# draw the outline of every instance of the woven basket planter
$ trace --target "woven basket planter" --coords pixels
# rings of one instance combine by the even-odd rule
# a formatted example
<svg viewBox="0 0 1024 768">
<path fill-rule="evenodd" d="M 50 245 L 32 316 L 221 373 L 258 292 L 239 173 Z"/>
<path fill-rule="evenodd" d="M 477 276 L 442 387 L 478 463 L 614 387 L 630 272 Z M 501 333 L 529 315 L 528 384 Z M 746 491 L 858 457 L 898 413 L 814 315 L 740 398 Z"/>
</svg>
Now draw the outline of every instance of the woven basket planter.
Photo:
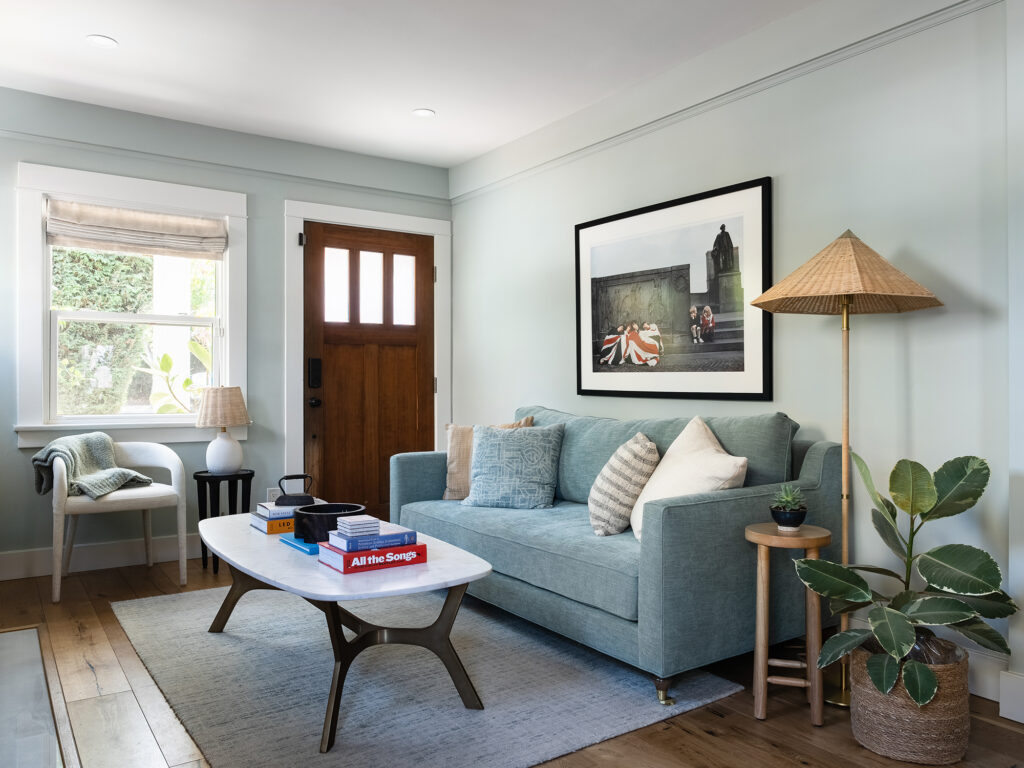
<svg viewBox="0 0 1024 768">
<path fill-rule="evenodd" d="M 878 691 L 867 673 L 866 664 L 870 654 L 862 649 L 856 649 L 851 656 L 851 724 L 854 737 L 863 746 L 878 754 L 897 760 L 932 765 L 943 765 L 958 762 L 967 750 L 970 725 L 968 678 L 968 658 L 965 650 L 959 662 L 943 665 L 928 665 L 938 679 L 938 690 L 932 701 L 919 708 L 907 693 L 901 678 L 888 695 Z"/>
</svg>

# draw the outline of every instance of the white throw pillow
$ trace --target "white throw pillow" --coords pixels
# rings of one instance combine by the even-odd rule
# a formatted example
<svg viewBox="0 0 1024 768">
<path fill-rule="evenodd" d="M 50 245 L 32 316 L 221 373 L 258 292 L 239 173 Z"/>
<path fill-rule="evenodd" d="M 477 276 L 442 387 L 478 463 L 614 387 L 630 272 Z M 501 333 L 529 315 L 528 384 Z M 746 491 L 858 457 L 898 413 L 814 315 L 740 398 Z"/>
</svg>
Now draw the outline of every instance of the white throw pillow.
<svg viewBox="0 0 1024 768">
<path fill-rule="evenodd" d="M 725 451 L 706 423 L 699 417 L 694 417 L 669 447 L 635 503 L 630 518 L 630 523 L 637 540 L 641 538 L 644 505 L 649 501 L 711 491 L 740 487 L 744 481 L 748 462 L 747 458 L 733 456 Z"/>
</svg>

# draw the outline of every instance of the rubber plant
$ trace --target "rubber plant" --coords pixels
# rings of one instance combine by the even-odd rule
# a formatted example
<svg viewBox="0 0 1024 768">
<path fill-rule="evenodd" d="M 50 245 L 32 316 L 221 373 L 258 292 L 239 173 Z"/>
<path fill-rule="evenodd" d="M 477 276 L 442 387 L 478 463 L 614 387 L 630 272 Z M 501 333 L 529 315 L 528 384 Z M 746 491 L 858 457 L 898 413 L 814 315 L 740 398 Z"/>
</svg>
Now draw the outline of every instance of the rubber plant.
<svg viewBox="0 0 1024 768">
<path fill-rule="evenodd" d="M 896 464 L 889 477 L 889 499 L 879 494 L 865 463 L 856 453 L 852 456 L 874 505 L 870 517 L 879 536 L 900 562 L 899 570 L 869 565 L 842 565 L 824 560 L 796 559 L 796 573 L 808 588 L 829 599 L 833 615 L 866 609 L 870 629 L 848 629 L 829 638 L 822 647 L 817 664 L 822 669 L 862 645 L 873 654 L 867 659 L 867 671 L 878 691 L 888 694 L 902 675 L 905 689 L 920 708 L 933 699 L 937 689 L 937 679 L 926 663 L 943 663 L 933 652 L 938 641 L 930 627 L 944 625 L 985 648 L 1007 654 L 1011 652 L 1003 636 L 982 619 L 1007 617 L 1017 611 L 1016 603 L 1001 588 L 1002 576 L 996 561 L 984 550 L 965 544 L 947 544 L 922 552 L 915 551 L 915 542 L 924 524 L 971 510 L 981 496 L 991 475 L 985 460 L 970 455 L 949 460 L 932 474 L 918 462 L 902 459 Z M 887 594 L 873 590 L 859 572 L 877 574 L 893 585 Z"/>
</svg>

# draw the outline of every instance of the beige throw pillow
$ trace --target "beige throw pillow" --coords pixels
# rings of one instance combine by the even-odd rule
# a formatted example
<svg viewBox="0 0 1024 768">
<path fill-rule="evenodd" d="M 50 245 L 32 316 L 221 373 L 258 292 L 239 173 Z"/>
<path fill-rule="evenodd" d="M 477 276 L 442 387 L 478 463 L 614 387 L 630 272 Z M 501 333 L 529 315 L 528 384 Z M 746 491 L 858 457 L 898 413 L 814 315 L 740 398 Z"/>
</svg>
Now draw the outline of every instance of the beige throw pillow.
<svg viewBox="0 0 1024 768">
<path fill-rule="evenodd" d="M 447 469 L 446 488 L 442 498 L 446 500 L 463 500 L 469 495 L 470 485 L 470 471 L 472 459 L 473 437 L 473 426 L 449 424 L 447 428 Z M 518 421 L 494 426 L 505 429 L 528 427 L 533 426 L 534 416 L 528 416 Z"/>
<path fill-rule="evenodd" d="M 669 447 L 633 507 L 630 520 L 634 535 L 640 540 L 643 521 L 643 509 L 647 501 L 738 487 L 743 485 L 747 468 L 748 458 L 732 456 L 726 452 L 705 422 L 699 417 L 694 417 Z"/>
<path fill-rule="evenodd" d="M 630 516 L 635 503 L 659 463 L 657 446 L 642 433 L 637 433 L 634 437 L 618 448 L 608 461 L 596 479 L 589 494 L 588 503 L 590 523 L 596 535 L 600 536 L 620 534 L 630 525 Z"/>
</svg>

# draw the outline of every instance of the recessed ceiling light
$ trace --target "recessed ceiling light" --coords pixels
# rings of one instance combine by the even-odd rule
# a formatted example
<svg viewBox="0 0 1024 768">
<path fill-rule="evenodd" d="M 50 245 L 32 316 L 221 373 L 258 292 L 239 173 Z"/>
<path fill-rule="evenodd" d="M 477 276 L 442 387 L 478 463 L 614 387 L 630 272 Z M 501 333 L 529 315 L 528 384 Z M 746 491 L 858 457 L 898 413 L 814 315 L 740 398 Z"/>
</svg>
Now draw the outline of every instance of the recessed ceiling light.
<svg viewBox="0 0 1024 768">
<path fill-rule="evenodd" d="M 90 34 L 86 36 L 86 40 L 92 45 L 96 47 L 110 49 L 118 47 L 118 41 L 111 37 L 105 35 L 95 34 Z"/>
<path fill-rule="evenodd" d="M 417 108 L 412 110 L 412 114 L 418 117 L 427 118 L 431 118 L 436 116 L 436 112 L 434 110 L 427 108 Z"/>
</svg>

